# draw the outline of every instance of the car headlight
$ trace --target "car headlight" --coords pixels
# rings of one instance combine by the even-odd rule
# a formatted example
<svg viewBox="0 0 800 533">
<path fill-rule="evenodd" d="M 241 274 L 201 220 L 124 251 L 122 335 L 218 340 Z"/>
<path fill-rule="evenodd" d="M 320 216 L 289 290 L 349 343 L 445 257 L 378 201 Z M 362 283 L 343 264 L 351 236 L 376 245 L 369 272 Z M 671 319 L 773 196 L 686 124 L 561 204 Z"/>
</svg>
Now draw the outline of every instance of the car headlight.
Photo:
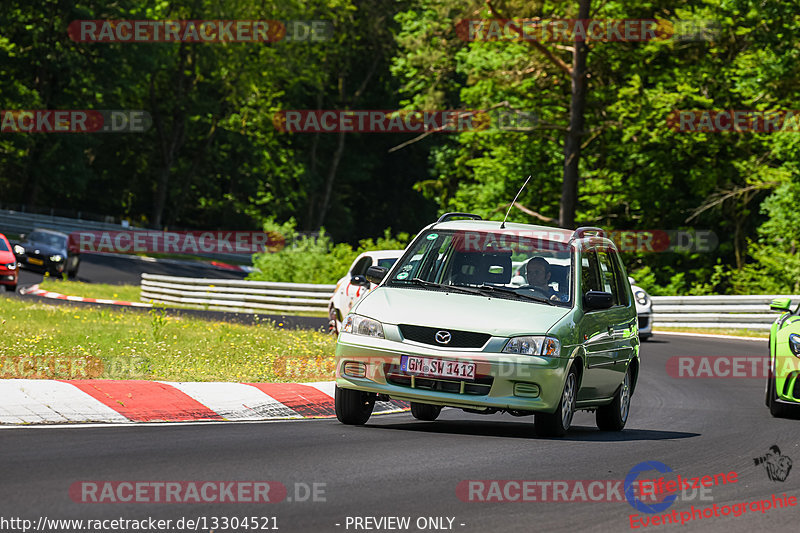
<svg viewBox="0 0 800 533">
<path fill-rule="evenodd" d="M 14 253 L 18 255 L 24 255 L 25 253 L 25 248 L 20 245 L 14 245 Z"/>
<path fill-rule="evenodd" d="M 645 305 L 647 304 L 649 300 L 648 296 L 646 292 L 642 290 L 637 290 L 634 294 L 635 297 L 637 302 L 641 305 Z"/>
<path fill-rule="evenodd" d="M 17 268 L 17 264 L 16 262 L 12 262 L 12 263 L 5 264 L 4 267 L 9 270 L 14 270 Z"/>
<path fill-rule="evenodd" d="M 560 355 L 560 341 L 552 337 L 540 336 L 524 336 L 522 337 L 516 337 L 509 339 L 502 351 L 504 353 L 511 353 L 557 357 Z"/>
<path fill-rule="evenodd" d="M 795 356 L 800 357 L 800 335 L 793 333 L 789 335 L 789 345 L 790 349 Z"/>
<path fill-rule="evenodd" d="M 384 334 L 382 324 L 375 320 L 358 315 L 352 314 L 348 314 L 345 319 L 343 327 L 343 332 L 380 338 L 384 338 Z"/>
<path fill-rule="evenodd" d="M 50 257 L 49 259 L 53 262 L 61 262 L 63 259 L 62 255 L 56 254 L 51 256 Z"/>
</svg>

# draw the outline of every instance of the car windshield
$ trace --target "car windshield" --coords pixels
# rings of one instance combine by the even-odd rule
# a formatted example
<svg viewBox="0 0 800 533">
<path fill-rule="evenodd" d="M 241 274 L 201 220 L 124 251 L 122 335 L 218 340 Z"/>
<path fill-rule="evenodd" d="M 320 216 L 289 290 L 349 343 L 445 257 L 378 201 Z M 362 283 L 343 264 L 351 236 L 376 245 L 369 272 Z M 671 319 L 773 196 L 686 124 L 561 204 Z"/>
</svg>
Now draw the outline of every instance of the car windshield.
<svg viewBox="0 0 800 533">
<path fill-rule="evenodd" d="M 44 244 L 49 246 L 58 247 L 62 247 L 66 245 L 67 239 L 62 236 L 49 233 L 41 232 L 32 232 L 28 238 L 29 241 Z"/>
<path fill-rule="evenodd" d="M 388 285 L 428 290 L 451 290 L 484 296 L 489 295 L 502 298 L 526 300 L 554 305 L 570 306 L 572 302 L 572 264 L 570 248 L 563 242 L 516 236 L 504 231 L 437 231 L 431 230 L 421 236 L 404 256 L 401 263 L 393 271 Z"/>
<path fill-rule="evenodd" d="M 6 243 L 6 241 L 4 238 L 0 238 L 0 251 L 11 251 Z"/>
</svg>

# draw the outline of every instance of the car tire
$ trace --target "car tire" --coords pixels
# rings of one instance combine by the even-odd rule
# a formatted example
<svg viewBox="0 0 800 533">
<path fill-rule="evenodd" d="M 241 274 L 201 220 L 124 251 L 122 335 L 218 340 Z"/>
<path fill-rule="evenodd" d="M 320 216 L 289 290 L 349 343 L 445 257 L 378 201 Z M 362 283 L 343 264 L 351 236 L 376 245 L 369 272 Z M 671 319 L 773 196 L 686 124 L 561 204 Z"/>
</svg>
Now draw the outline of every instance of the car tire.
<svg viewBox="0 0 800 533">
<path fill-rule="evenodd" d="M 631 391 L 631 372 L 629 367 L 626 371 L 623 381 L 617 391 L 611 404 L 598 407 L 596 414 L 596 423 L 599 429 L 603 431 L 621 431 L 624 427 L 627 421 L 630 407 Z"/>
<path fill-rule="evenodd" d="M 562 394 L 555 413 L 536 413 L 534 419 L 534 429 L 537 436 L 544 437 L 563 437 L 567 432 L 570 426 L 574 414 L 578 387 L 577 373 L 572 367 L 567 376 Z"/>
<path fill-rule="evenodd" d="M 414 402 L 410 402 L 411 413 L 414 418 L 423 421 L 435 421 L 441 412 L 442 406 Z"/>
<path fill-rule="evenodd" d="M 337 418 L 341 423 L 348 425 L 362 425 L 366 423 L 372 414 L 376 398 L 376 394 L 349 389 L 343 389 L 335 386 L 335 410 Z"/>
<path fill-rule="evenodd" d="M 15 284 L 13 285 L 6 285 L 6 291 L 11 292 L 16 292 L 17 288 L 17 285 Z"/>
</svg>

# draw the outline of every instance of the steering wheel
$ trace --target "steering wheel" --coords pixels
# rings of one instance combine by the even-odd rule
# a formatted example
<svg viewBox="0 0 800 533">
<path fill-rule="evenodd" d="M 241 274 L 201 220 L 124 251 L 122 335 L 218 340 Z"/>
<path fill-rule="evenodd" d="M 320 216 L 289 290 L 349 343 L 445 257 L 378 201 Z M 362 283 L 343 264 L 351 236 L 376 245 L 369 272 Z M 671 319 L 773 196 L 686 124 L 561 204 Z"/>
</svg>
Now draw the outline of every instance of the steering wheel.
<svg viewBox="0 0 800 533">
<path fill-rule="evenodd" d="M 524 285 L 519 288 L 526 289 L 527 289 L 540 294 L 541 295 L 546 298 L 549 299 L 551 295 L 546 292 L 542 289 L 534 286 L 532 285 Z"/>
</svg>

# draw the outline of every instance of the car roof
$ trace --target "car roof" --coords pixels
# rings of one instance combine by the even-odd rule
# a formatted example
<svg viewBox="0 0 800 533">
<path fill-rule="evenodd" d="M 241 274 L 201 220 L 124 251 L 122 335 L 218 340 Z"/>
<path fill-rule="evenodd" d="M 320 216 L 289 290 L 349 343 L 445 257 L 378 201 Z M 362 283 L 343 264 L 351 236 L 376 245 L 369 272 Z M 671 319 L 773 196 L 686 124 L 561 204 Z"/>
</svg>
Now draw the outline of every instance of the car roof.
<svg viewBox="0 0 800 533">
<path fill-rule="evenodd" d="M 432 224 L 438 229 L 448 229 L 467 230 L 467 229 L 488 231 L 489 230 L 501 231 L 505 230 L 520 231 L 531 231 L 554 232 L 571 236 L 575 231 L 549 226 L 543 226 L 519 223 L 511 222 L 506 222 L 503 229 L 500 228 L 501 222 L 488 220 L 446 220 L 448 221 Z"/>
<path fill-rule="evenodd" d="M 361 254 L 362 256 L 367 255 L 371 256 L 377 259 L 394 258 L 399 258 L 403 254 L 404 250 L 377 250 L 375 251 L 368 251 Z"/>
<path fill-rule="evenodd" d="M 536 238 L 566 243 L 573 239 L 575 231 L 563 228 L 508 222 L 504 223 L 504 228 L 500 228 L 500 221 L 475 220 L 448 220 L 444 222 L 432 224 L 425 229 L 473 231 L 487 231 L 512 233 L 519 232 L 520 236 Z M 582 241 L 589 245 L 599 243 L 612 246 L 616 250 L 614 243 L 606 237 L 595 235 L 586 235 L 574 240 Z"/>
</svg>

